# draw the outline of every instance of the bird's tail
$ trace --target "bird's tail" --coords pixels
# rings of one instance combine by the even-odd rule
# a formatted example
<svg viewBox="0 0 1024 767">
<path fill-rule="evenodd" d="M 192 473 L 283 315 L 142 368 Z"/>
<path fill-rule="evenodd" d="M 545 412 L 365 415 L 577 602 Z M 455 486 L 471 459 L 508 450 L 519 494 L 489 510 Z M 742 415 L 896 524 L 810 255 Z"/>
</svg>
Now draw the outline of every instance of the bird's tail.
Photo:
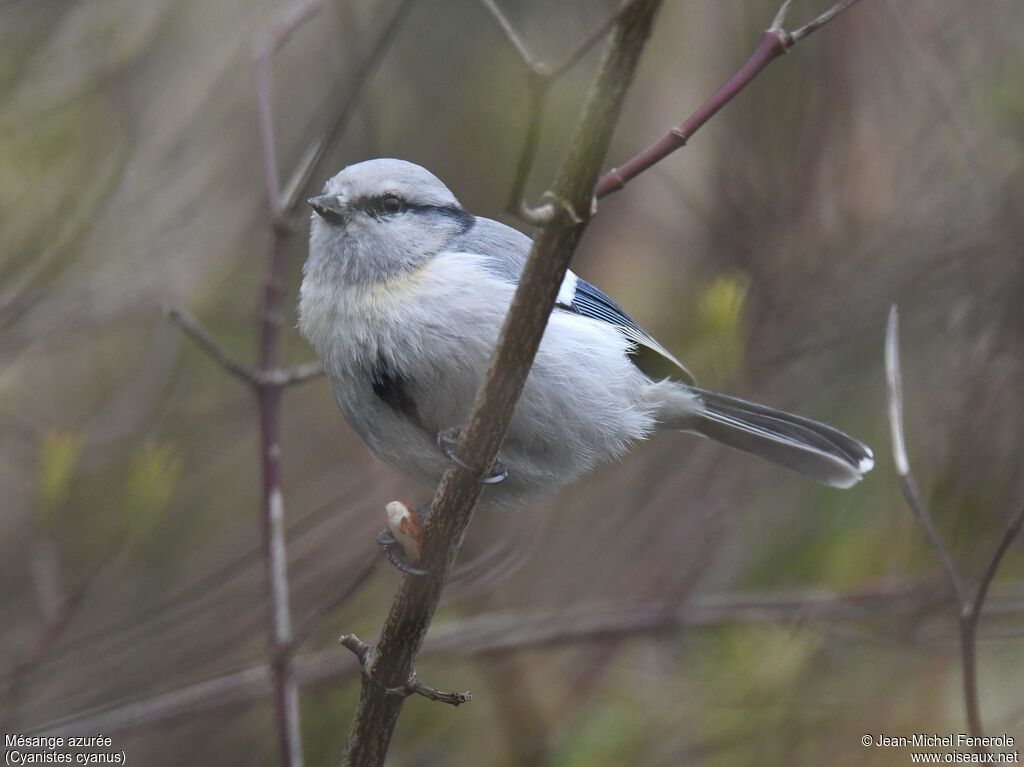
<svg viewBox="0 0 1024 767">
<path fill-rule="evenodd" d="M 665 425 L 690 431 L 797 472 L 823 483 L 840 488 L 847 488 L 857 483 L 873 466 L 873 454 L 869 447 L 834 428 L 806 418 L 718 393 L 687 387 L 687 393 L 691 396 L 685 416 L 667 419 Z"/>
</svg>

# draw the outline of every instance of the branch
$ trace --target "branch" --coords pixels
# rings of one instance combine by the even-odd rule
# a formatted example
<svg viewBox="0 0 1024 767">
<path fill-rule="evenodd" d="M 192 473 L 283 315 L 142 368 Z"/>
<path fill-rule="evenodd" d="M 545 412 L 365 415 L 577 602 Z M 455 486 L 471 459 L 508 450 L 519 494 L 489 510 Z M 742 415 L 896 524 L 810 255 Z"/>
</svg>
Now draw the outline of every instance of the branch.
<svg viewBox="0 0 1024 767">
<path fill-rule="evenodd" d="M 681 605 L 635 605 L 621 610 L 607 605 L 582 605 L 569 609 L 489 612 L 441 625 L 423 644 L 423 657 L 461 659 L 554 648 L 617 639 L 663 635 L 673 636 L 679 632 L 736 625 L 816 626 L 828 631 L 866 629 L 865 638 L 904 641 L 900 628 L 914 630 L 923 612 L 934 603 L 935 587 L 929 583 L 888 584 L 838 594 L 816 589 L 698 596 Z M 26 729 L 26 735 L 123 731 L 156 725 L 264 698 L 270 689 L 270 668 L 266 664 L 200 681 L 178 689 L 80 713 Z M 295 670 L 303 686 L 348 680 L 360 670 L 353 658 L 331 649 L 298 656 Z M 1012 596 L 994 601 L 988 609 L 1011 615 L 1020 615 L 1023 608 L 1019 590 Z M 879 617 L 891 619 L 876 627 Z M 920 638 L 913 633 L 907 639 Z"/>
<path fill-rule="evenodd" d="M 233 357 L 223 346 L 195 317 L 183 310 L 176 308 L 165 306 L 161 309 L 166 319 L 176 325 L 193 341 L 215 362 L 219 364 L 229 373 L 250 385 L 254 385 L 256 381 L 255 374 L 253 370 Z"/>
<path fill-rule="evenodd" d="M 791 47 L 801 40 L 810 35 L 845 11 L 859 0 L 842 0 L 807 24 L 790 33 L 790 38 L 789 47 Z"/>
<path fill-rule="evenodd" d="M 530 211 L 525 203 L 525 189 L 538 151 L 546 106 L 546 100 L 552 80 L 548 77 L 531 70 L 528 81 L 528 108 L 529 120 L 520 151 L 515 173 L 506 208 L 508 212 L 526 219 L 530 218 Z"/>
<path fill-rule="evenodd" d="M 482 5 L 486 8 L 524 64 L 526 68 L 538 74 L 546 75 L 546 66 L 534 57 L 511 23 L 500 9 L 495 0 L 481 0 Z"/>
<path fill-rule="evenodd" d="M 964 699 L 969 731 L 979 744 L 973 748 L 977 753 L 988 754 L 990 749 L 983 744 L 984 731 L 981 719 L 977 679 L 977 629 L 989 588 L 1008 549 L 1024 525 L 1024 506 L 1012 519 L 986 568 L 973 598 L 969 596 L 964 581 L 935 526 L 931 515 L 918 490 L 911 471 L 906 451 L 903 424 L 902 386 L 898 334 L 899 325 L 897 308 L 894 304 L 890 310 L 887 326 L 885 345 L 885 356 L 888 398 L 888 414 L 895 464 L 900 488 L 908 505 L 924 529 L 931 545 L 939 556 L 951 587 L 958 623 L 961 654 Z"/>
<path fill-rule="evenodd" d="M 321 0 L 300 0 L 278 17 L 257 45 L 253 63 L 267 204 L 272 223 L 270 248 L 265 275 L 259 324 L 258 355 L 255 386 L 260 427 L 259 436 L 262 483 L 262 507 L 261 512 L 268 650 L 273 688 L 273 698 L 281 762 L 284 767 L 303 767 L 303 759 L 298 690 L 290 649 L 293 643 L 289 594 L 281 447 L 281 386 L 270 381 L 277 372 L 287 263 L 286 240 L 292 231 L 285 224 L 273 128 L 272 63 L 275 54 L 295 30 L 321 8 Z"/>
<path fill-rule="evenodd" d="M 318 361 L 303 363 L 292 368 L 264 370 L 254 370 L 232 356 L 207 328 L 192 315 L 183 310 L 165 306 L 162 311 L 166 319 L 176 325 L 206 353 L 213 361 L 221 365 L 225 370 L 251 386 L 260 387 L 286 388 L 307 382 L 323 375 L 322 364 Z"/>
<path fill-rule="evenodd" d="M 1006 553 L 1024 526 L 1024 504 L 1013 519 L 1012 518 L 996 550 L 985 571 L 981 580 L 971 608 L 971 619 L 974 624 L 978 622 L 991 584 L 1000 565 Z"/>
<path fill-rule="evenodd" d="M 480 0 L 519 57 L 528 74 L 528 124 L 520 151 L 506 209 L 511 214 L 533 224 L 543 224 L 543 215 L 540 211 L 532 209 L 525 204 L 525 188 L 535 160 L 546 110 L 546 99 L 553 82 L 576 64 L 598 42 L 608 33 L 624 14 L 628 13 L 639 0 L 628 0 L 621 7 L 592 30 L 554 67 L 550 67 L 535 57 L 494 0 Z"/>
<path fill-rule="evenodd" d="M 600 199 L 623 188 L 627 183 L 683 146 L 712 117 L 757 77 L 773 61 L 789 50 L 800 40 L 808 36 L 853 5 L 858 0 L 842 0 L 811 22 L 793 32 L 788 32 L 781 28 L 792 0 L 785 0 L 769 29 L 763 33 L 756 49 L 744 65 L 710 98 L 706 101 L 687 119 L 672 129 L 661 139 L 620 166 L 611 168 L 601 179 L 596 190 L 596 196 Z"/>
<path fill-rule="evenodd" d="M 888 318 L 885 347 L 885 356 L 889 421 L 894 460 L 899 486 L 909 507 L 923 528 L 931 545 L 936 552 L 946 573 L 953 594 L 959 605 L 966 604 L 967 589 L 937 529 L 926 505 L 921 496 L 910 468 L 905 446 L 901 369 L 898 337 L 899 321 L 897 308 L 893 304 Z"/>
<path fill-rule="evenodd" d="M 322 376 L 324 372 L 322 365 L 319 361 L 312 361 L 295 366 L 291 368 L 271 370 L 265 373 L 254 373 L 257 382 L 272 387 L 285 388 L 308 382 Z"/>
<path fill-rule="evenodd" d="M 429 576 L 404 577 L 369 663 L 368 676 L 381 684 L 363 682 L 343 763 L 347 765 L 382 765 L 402 706 L 402 699 L 382 694 L 380 688 L 400 686 L 408 680 L 481 491 L 480 477 L 492 466 L 537 349 L 569 261 L 589 219 L 594 184 L 625 96 L 661 0 L 645 0 L 635 4 L 620 18 L 568 152 L 550 192 L 556 215 L 538 231 L 483 383 L 463 429 L 457 451 L 476 472 L 455 465 L 447 471 L 436 493 L 426 524 L 422 563 Z"/>
<path fill-rule="evenodd" d="M 281 454 L 280 395 L 282 388 L 305 382 L 321 374 L 320 364 L 310 363 L 287 370 L 277 369 L 286 267 L 286 238 L 293 232 L 286 222 L 301 198 L 300 193 L 329 147 L 344 131 L 368 79 L 377 68 L 414 0 L 402 0 L 368 60 L 355 75 L 355 87 L 326 133 L 312 143 L 282 192 L 273 130 L 272 59 L 294 30 L 321 8 L 322 0 L 301 0 L 279 17 L 256 47 L 254 70 L 267 202 L 273 225 L 260 320 L 259 363 L 252 376 L 258 399 L 263 497 L 263 550 L 266 569 L 267 620 L 275 707 L 282 763 L 286 767 L 301 767 L 303 763 L 297 682 L 293 671 L 293 651 L 297 643 L 291 629 Z M 320 617 L 314 614 L 298 638 L 300 642 Z"/>
<path fill-rule="evenodd" d="M 284 44 L 295 30 L 322 8 L 322 0 L 301 0 L 284 12 L 269 28 L 255 49 L 253 65 L 256 84 L 257 106 L 263 164 L 265 189 L 269 208 L 276 221 L 283 213 L 273 126 L 272 75 L 271 65 L 275 54 Z"/>
<path fill-rule="evenodd" d="M 639 0 L 627 0 L 618 10 L 592 29 L 563 59 L 559 64 L 555 65 L 549 69 L 549 76 L 554 80 L 576 65 L 600 40 L 604 38 L 624 14 L 630 11 L 632 6 Z"/>
<path fill-rule="evenodd" d="M 415 672 L 411 672 L 407 681 L 397 687 L 379 687 L 383 694 L 394 696 L 403 699 L 414 694 L 420 695 L 434 702 L 440 702 L 456 707 L 471 700 L 472 696 L 470 692 L 454 693 L 444 692 L 428 686 L 419 681 Z M 339 643 L 351 651 L 356 657 L 364 677 L 372 684 L 380 684 L 370 675 L 369 667 L 371 647 L 352 634 L 341 636 Z"/>
<path fill-rule="evenodd" d="M 348 600 L 366 581 L 375 569 L 379 559 L 378 551 L 374 550 L 372 555 L 341 590 L 337 595 L 313 609 L 296 631 L 287 651 L 292 654 L 305 642 L 324 618 Z"/>
<path fill-rule="evenodd" d="M 381 34 L 374 44 L 370 54 L 355 73 L 352 89 L 328 123 L 328 127 L 307 148 L 280 193 L 281 216 L 289 219 L 304 201 L 303 191 L 325 157 L 344 133 L 353 115 L 368 82 L 379 67 L 416 0 L 401 0 L 388 20 Z"/>
</svg>

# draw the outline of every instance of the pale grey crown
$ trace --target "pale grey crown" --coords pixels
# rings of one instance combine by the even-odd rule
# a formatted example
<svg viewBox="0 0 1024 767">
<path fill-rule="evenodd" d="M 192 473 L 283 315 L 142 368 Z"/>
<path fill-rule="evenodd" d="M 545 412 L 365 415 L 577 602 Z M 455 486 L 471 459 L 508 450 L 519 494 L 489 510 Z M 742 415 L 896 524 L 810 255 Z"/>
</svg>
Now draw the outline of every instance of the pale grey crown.
<svg viewBox="0 0 1024 767">
<path fill-rule="evenodd" d="M 374 159 L 349 166 L 328 181 L 322 194 L 309 200 L 313 210 L 310 244 L 310 259 L 306 265 L 307 274 L 356 286 L 372 284 L 417 267 L 443 250 L 452 239 L 473 227 L 475 220 L 462 206 L 452 192 L 434 175 L 418 165 L 397 159 Z"/>
</svg>

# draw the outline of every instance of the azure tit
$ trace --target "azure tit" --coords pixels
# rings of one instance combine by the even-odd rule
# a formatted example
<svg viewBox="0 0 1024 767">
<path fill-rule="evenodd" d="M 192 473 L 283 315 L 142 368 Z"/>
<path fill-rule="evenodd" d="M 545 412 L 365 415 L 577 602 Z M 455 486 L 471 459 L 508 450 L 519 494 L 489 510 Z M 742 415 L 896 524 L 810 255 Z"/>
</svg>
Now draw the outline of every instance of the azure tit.
<svg viewBox="0 0 1024 767">
<path fill-rule="evenodd" d="M 391 466 L 426 483 L 436 483 L 454 459 L 454 434 L 466 418 L 483 377 L 531 245 L 530 237 L 498 222 L 470 214 L 442 182 L 421 166 L 395 159 L 376 159 L 349 166 L 327 182 L 322 194 L 309 200 L 313 210 L 309 254 L 300 293 L 299 326 L 320 357 L 339 409 L 370 450 Z M 500 452 L 478 505 L 485 509 L 515 509 L 563 486 L 602 463 L 618 458 L 634 443 L 665 429 L 702 435 L 834 487 L 850 488 L 873 466 L 869 447 L 830 426 L 761 405 L 697 388 L 683 366 L 602 291 L 568 271 Z M 674 377 L 656 381 L 633 363 L 638 348 L 664 357 L 677 371 Z"/>
</svg>

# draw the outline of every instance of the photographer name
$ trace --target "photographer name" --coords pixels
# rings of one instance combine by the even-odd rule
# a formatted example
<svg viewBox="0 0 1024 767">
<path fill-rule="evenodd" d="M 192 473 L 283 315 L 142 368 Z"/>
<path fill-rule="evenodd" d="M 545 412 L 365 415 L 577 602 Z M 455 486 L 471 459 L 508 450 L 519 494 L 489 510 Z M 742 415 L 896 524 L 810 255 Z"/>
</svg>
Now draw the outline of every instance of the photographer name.
<svg viewBox="0 0 1024 767">
<path fill-rule="evenodd" d="M 914 747 L 975 748 L 979 747 L 1000 748 L 1012 748 L 1015 744 L 1014 737 L 1006 734 L 997 736 L 974 737 L 964 733 L 941 734 L 937 733 L 916 733 L 909 737 L 903 736 L 892 736 L 881 733 L 876 736 L 874 745 L 878 747 Z"/>
</svg>

